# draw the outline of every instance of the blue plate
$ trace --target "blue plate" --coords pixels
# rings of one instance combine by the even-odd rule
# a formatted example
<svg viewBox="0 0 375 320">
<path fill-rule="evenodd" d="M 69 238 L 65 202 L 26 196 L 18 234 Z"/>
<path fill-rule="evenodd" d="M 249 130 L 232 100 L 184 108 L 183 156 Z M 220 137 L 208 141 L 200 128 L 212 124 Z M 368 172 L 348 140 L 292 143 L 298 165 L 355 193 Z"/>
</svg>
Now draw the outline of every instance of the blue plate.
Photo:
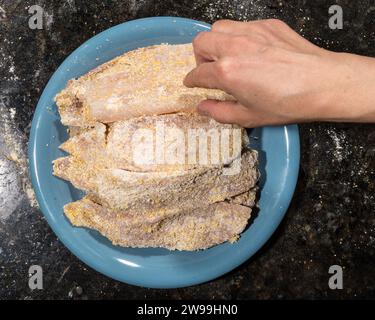
<svg viewBox="0 0 375 320">
<path fill-rule="evenodd" d="M 281 221 L 290 203 L 295 187 L 298 174 L 300 153 L 298 127 L 296 125 L 260 128 L 249 132 L 253 139 L 253 147 L 260 151 L 260 164 L 262 176 L 260 183 L 261 188 L 259 204 L 260 209 L 254 221 L 235 244 L 222 244 L 204 251 L 192 252 L 175 252 L 164 249 L 134 249 L 115 246 L 97 232 L 88 229 L 73 227 L 63 214 L 63 205 L 81 198 L 81 193 L 66 182 L 53 176 L 51 161 L 64 155 L 58 148 L 61 143 L 67 139 L 66 129 L 61 123 L 53 99 L 56 94 L 64 87 L 69 79 L 80 76 L 97 66 L 127 51 L 145 46 L 163 43 L 188 43 L 200 31 L 209 30 L 210 25 L 193 20 L 170 17 L 159 17 L 130 21 L 109 29 L 88 40 L 68 57 L 50 79 L 40 99 L 33 118 L 29 147 L 30 170 L 33 184 L 40 207 L 49 224 L 62 242 L 80 259 L 94 269 L 112 278 L 135 285 L 158 288 L 174 288 L 198 284 L 216 278 L 233 269 L 251 257 L 270 237 Z"/>
</svg>

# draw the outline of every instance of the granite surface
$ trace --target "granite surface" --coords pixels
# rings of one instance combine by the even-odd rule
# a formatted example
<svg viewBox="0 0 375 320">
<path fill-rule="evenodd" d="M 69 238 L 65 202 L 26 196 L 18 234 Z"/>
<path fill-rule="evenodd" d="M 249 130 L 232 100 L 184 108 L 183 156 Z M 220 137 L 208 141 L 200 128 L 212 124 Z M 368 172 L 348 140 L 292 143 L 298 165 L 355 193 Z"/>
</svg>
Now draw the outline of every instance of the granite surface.
<svg viewBox="0 0 375 320">
<path fill-rule="evenodd" d="M 221 298 L 225 299 L 304 298 L 310 299 L 375 298 L 375 125 L 344 124 L 305 124 L 300 126 L 302 155 L 300 174 L 296 192 L 285 219 L 270 240 L 255 256 L 232 272 L 214 281 L 194 287 L 172 290 L 159 290 L 140 288 L 114 281 L 89 268 L 69 252 L 53 233 L 37 207 L 27 175 L 27 161 L 25 152 L 32 116 L 40 94 L 53 72 L 70 52 L 92 36 L 112 26 L 128 20 L 150 16 L 180 16 L 211 22 L 221 18 L 247 20 L 274 17 L 282 19 L 309 40 L 328 49 L 375 56 L 375 7 L 372 1 L 275 0 L 175 0 L 123 0 L 85 1 L 81 0 L 41 1 L 0 0 L 0 299 L 66 299 Z M 44 289 L 31 291 L 28 286 L 28 267 L 34 264 L 42 265 L 44 272 Z M 328 7 L 336 3 L 342 6 L 344 14 L 344 30 L 331 30 L 328 26 Z M 28 26 L 28 7 L 38 3 L 44 10 L 44 30 L 31 30 Z M 343 266 L 344 286 L 343 290 L 330 290 L 328 286 L 328 270 L 331 265 Z"/>
</svg>

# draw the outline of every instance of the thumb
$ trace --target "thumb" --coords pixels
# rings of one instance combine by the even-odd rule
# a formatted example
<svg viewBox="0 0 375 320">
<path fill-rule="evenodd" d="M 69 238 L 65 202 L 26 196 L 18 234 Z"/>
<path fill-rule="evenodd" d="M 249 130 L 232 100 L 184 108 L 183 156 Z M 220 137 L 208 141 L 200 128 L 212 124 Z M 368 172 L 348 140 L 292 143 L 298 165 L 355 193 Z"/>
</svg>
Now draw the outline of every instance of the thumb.
<svg viewBox="0 0 375 320">
<path fill-rule="evenodd" d="M 208 116 L 219 122 L 223 123 L 236 124 L 246 127 L 252 122 L 250 118 L 251 114 L 250 110 L 239 103 L 235 101 L 229 101 L 207 100 L 203 100 L 198 106 L 198 112 L 202 115 Z"/>
</svg>

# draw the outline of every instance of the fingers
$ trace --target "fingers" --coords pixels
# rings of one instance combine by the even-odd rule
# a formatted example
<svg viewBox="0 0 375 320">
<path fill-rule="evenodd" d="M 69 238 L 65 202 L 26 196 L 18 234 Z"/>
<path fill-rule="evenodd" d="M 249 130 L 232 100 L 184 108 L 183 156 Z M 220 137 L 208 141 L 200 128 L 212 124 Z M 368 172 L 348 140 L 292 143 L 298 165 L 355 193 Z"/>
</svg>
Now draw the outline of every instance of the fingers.
<svg viewBox="0 0 375 320">
<path fill-rule="evenodd" d="M 188 73 L 183 82 L 186 87 L 199 87 L 211 89 L 222 89 L 218 79 L 216 72 L 215 62 L 206 62 L 208 63 L 203 63 L 198 66 L 194 69 Z"/>
<path fill-rule="evenodd" d="M 197 65 L 200 65 L 202 63 L 216 61 L 223 56 L 230 54 L 231 52 L 230 44 L 233 42 L 233 37 L 228 34 L 214 32 L 201 32 L 194 38 L 193 43 L 194 52 L 196 59 Z"/>
<path fill-rule="evenodd" d="M 204 63 L 216 61 L 226 57 L 230 57 L 242 55 L 244 54 L 248 56 L 250 54 L 257 53 L 259 49 L 267 45 L 271 41 L 272 43 L 274 39 L 269 35 L 267 36 L 256 30 L 252 32 L 245 33 L 240 30 L 248 28 L 243 23 L 235 22 L 230 22 L 228 27 L 222 29 L 229 33 L 212 31 L 208 32 L 201 32 L 193 39 L 193 47 L 197 66 Z M 233 33 L 231 33 L 232 27 L 233 23 Z M 237 24 L 239 24 L 237 30 Z"/>
<path fill-rule="evenodd" d="M 201 102 L 198 106 L 198 112 L 203 115 L 208 116 L 214 119 L 219 122 L 223 123 L 227 123 L 236 124 L 246 127 L 252 121 L 249 121 L 249 117 L 251 114 L 250 110 L 239 103 L 235 101 L 224 101 L 210 100 L 206 100 Z"/>
<path fill-rule="evenodd" d="M 198 112 L 202 115 L 210 117 L 219 122 L 239 125 L 245 128 L 254 128 L 267 125 L 275 125 L 295 123 L 295 118 L 283 115 L 275 115 L 264 110 L 258 110 L 243 106 L 240 102 L 233 101 L 203 100 L 198 106 Z"/>
<path fill-rule="evenodd" d="M 251 53 L 256 53 L 260 47 L 277 43 L 282 48 L 288 48 L 293 47 L 290 43 L 289 39 L 283 39 L 281 30 L 290 29 L 283 21 L 273 19 L 248 22 L 240 22 L 228 20 L 220 20 L 214 23 L 210 32 L 201 32 L 193 39 L 193 47 L 196 60 L 197 66 L 204 63 L 216 61 L 224 57 L 240 55 L 245 52 L 246 54 Z M 292 31 L 293 35 L 296 32 Z M 294 35 L 299 37 L 297 34 Z"/>
<path fill-rule="evenodd" d="M 258 30 L 274 29 L 280 32 L 286 29 L 290 29 L 287 24 L 282 21 L 278 19 L 266 19 L 262 20 L 256 20 L 247 22 L 243 22 L 228 20 L 219 20 L 215 22 L 212 26 L 211 30 L 214 32 L 218 32 L 228 34 L 235 34 L 239 35 L 244 34 L 248 34 Z"/>
<path fill-rule="evenodd" d="M 265 45 L 265 44 L 272 45 L 276 42 L 283 47 L 290 46 L 285 40 L 285 30 L 290 29 L 285 23 L 280 20 L 274 19 L 266 19 L 264 20 L 258 20 L 246 22 L 242 22 L 229 20 L 219 20 L 214 23 L 211 30 L 216 33 L 221 33 L 231 35 L 238 39 L 243 37 L 247 37 L 249 41 Z"/>
<path fill-rule="evenodd" d="M 211 28 L 212 32 L 216 32 L 230 34 L 247 34 L 251 31 L 250 26 L 261 22 L 258 21 L 244 22 L 229 20 L 218 20 L 213 24 Z"/>
<path fill-rule="evenodd" d="M 258 38 L 265 40 L 266 39 L 270 43 L 285 49 L 297 48 L 302 51 L 310 52 L 315 51 L 317 47 L 305 39 L 292 29 L 288 25 L 282 21 L 277 19 L 266 19 L 264 20 L 259 20 L 247 22 L 241 22 L 229 20 L 217 20 L 212 26 L 212 32 L 219 33 L 230 34 L 239 36 L 244 35 L 252 37 L 256 40 Z"/>
</svg>

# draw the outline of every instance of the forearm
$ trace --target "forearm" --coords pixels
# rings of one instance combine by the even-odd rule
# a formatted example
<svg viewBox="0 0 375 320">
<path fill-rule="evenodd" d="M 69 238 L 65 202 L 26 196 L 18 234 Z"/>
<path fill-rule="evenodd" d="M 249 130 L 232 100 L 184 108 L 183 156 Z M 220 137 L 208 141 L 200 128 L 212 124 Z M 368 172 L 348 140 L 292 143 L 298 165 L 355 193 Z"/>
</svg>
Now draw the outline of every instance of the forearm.
<svg viewBox="0 0 375 320">
<path fill-rule="evenodd" d="M 335 60 L 337 66 L 332 71 L 335 78 L 327 77 L 333 82 L 327 85 L 324 89 L 315 96 L 315 100 L 311 103 L 315 108 L 313 117 L 315 121 L 359 122 L 375 122 L 375 58 L 370 58 L 352 54 L 342 53 L 333 53 L 329 53 L 331 59 Z"/>
</svg>

